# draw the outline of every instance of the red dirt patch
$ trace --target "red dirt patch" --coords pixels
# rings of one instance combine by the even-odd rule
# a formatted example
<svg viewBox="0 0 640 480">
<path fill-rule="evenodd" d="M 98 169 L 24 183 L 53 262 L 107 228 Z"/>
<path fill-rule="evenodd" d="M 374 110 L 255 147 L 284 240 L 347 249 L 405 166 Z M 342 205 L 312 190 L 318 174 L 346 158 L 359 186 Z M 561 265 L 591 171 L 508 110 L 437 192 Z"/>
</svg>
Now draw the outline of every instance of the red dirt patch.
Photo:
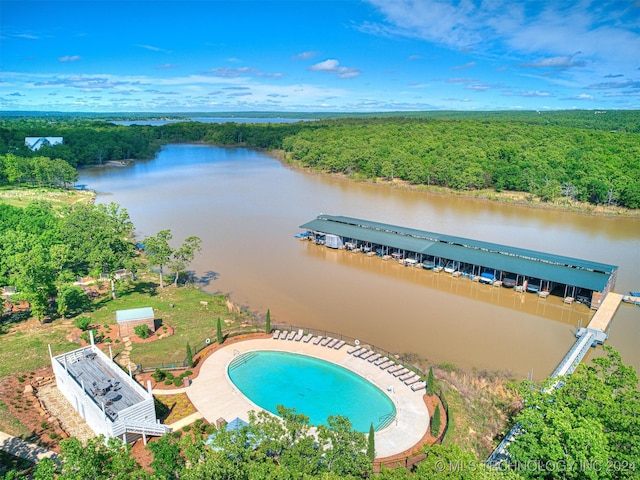
<svg viewBox="0 0 640 480">
<path fill-rule="evenodd" d="M 11 416 L 19 420 L 32 434 L 27 440 L 59 453 L 59 441 L 63 438 L 67 438 L 67 434 L 60 428 L 58 422 L 54 419 L 50 419 L 46 413 L 41 407 L 39 402 L 31 390 L 38 385 L 40 381 L 50 378 L 53 374 L 52 368 L 49 366 L 19 375 L 4 378 L 0 382 L 0 397 L 8 409 Z"/>
</svg>

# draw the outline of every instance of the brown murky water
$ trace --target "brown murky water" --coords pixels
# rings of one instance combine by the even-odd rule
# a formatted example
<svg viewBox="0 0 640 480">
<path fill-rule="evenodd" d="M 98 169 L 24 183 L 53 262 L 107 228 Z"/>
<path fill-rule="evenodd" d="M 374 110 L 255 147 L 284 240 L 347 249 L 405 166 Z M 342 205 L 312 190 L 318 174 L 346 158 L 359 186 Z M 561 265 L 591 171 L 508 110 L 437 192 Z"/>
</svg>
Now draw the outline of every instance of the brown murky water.
<svg viewBox="0 0 640 480">
<path fill-rule="evenodd" d="M 156 159 L 128 166 L 84 170 L 79 181 L 100 192 L 98 202 L 117 202 L 127 209 L 142 238 L 169 227 L 177 244 L 191 234 L 203 239 L 203 253 L 191 264 L 198 276 L 210 279 L 206 291 L 230 293 L 232 300 L 264 314 L 269 307 L 273 321 L 336 331 L 396 352 L 414 352 L 434 362 L 452 362 L 464 368 L 512 370 L 520 379 L 533 369 L 536 379 L 550 374 L 572 344 L 575 327 L 586 324 L 594 312 L 582 305 L 565 306 L 558 297 L 542 298 L 452 277 L 344 251 L 335 251 L 293 238 L 299 226 L 321 213 L 355 217 L 620 265 L 616 291 L 640 290 L 640 219 L 598 218 L 585 215 L 497 204 L 485 201 L 393 189 L 375 185 L 356 183 L 291 171 L 272 158 L 250 150 L 188 145 L 167 146 Z M 620 351 L 625 362 L 640 371 L 640 307 L 622 305 L 613 322 L 608 343 Z"/>
</svg>

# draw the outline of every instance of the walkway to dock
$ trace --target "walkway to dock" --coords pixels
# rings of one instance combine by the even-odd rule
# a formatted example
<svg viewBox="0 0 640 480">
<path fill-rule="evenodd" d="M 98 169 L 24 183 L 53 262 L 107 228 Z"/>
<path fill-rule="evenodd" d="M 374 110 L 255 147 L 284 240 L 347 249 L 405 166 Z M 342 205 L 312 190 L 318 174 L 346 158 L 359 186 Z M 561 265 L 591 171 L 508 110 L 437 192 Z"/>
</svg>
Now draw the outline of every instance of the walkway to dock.
<svg viewBox="0 0 640 480">
<path fill-rule="evenodd" d="M 623 295 L 617 293 L 609 292 L 591 320 L 587 328 L 589 329 L 603 331 L 601 332 L 606 332 L 622 300 Z"/>
<path fill-rule="evenodd" d="M 555 389 L 560 387 L 564 384 L 560 378 L 573 373 L 591 347 L 603 343 L 608 336 L 606 332 L 622 300 L 623 295 L 609 292 L 586 328 L 581 328 L 576 332 L 577 340 L 551 375 L 550 378 L 558 378 L 558 381 L 554 382 L 550 388 Z M 497 467 L 504 461 L 509 461 L 507 446 L 514 441 L 520 433 L 520 424 L 515 424 L 509 432 L 488 458 L 486 464 Z"/>
</svg>

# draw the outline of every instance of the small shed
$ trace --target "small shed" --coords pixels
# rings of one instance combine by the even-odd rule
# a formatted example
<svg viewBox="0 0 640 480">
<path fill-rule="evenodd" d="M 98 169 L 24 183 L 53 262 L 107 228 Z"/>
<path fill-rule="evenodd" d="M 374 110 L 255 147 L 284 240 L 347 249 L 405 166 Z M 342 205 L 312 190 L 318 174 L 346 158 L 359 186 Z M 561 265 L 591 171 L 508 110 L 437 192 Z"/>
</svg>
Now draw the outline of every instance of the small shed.
<svg viewBox="0 0 640 480">
<path fill-rule="evenodd" d="M 116 319 L 118 326 L 120 337 L 125 337 L 134 334 L 134 328 L 139 325 L 147 325 L 150 332 L 155 332 L 154 315 L 153 307 L 143 307 L 134 309 L 120 310 L 116 311 Z"/>
</svg>

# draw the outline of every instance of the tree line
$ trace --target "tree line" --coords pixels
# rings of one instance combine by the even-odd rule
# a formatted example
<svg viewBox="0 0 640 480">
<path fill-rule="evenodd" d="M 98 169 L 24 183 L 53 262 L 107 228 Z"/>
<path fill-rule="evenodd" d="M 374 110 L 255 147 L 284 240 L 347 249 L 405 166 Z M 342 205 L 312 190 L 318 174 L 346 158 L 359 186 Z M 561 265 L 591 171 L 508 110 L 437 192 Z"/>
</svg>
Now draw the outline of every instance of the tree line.
<svg viewBox="0 0 640 480">
<path fill-rule="evenodd" d="M 25 209 L 0 203 L 0 285 L 14 287 L 18 293 L 13 298 L 29 301 L 31 313 L 41 321 L 49 314 L 70 315 L 77 314 L 88 306 L 87 295 L 74 283 L 78 278 L 90 275 L 97 278 L 102 273 L 110 275 L 117 270 L 125 268 L 135 270 L 135 246 L 133 242 L 133 225 L 126 210 L 113 203 L 107 205 L 77 204 L 62 207 L 58 212 L 46 201 L 33 201 Z"/>
<path fill-rule="evenodd" d="M 510 459 L 499 468 L 488 467 L 472 453 L 454 445 L 425 446 L 426 458 L 415 467 L 382 468 L 380 473 L 373 474 L 372 461 L 375 456 L 375 442 L 371 429 L 368 435 L 354 430 L 348 418 L 333 415 L 314 432 L 306 415 L 278 405 L 278 418 L 264 411 L 249 413 L 249 421 L 244 427 L 216 429 L 200 420 L 193 425 L 150 442 L 146 448 L 152 456 L 147 470 L 132 456 L 130 447 L 115 439 L 104 442 L 102 438 L 88 440 L 85 446 L 75 438 L 61 441 L 62 455 L 58 463 L 45 459 L 36 466 L 33 478 L 57 480 L 82 478 L 107 479 L 121 478 L 154 479 L 322 479 L 326 480 L 376 478 L 381 480 L 444 479 L 460 480 L 555 479 L 634 479 L 640 471 L 640 395 L 637 375 L 633 367 L 624 365 L 618 352 L 606 346 L 604 355 L 592 360 L 592 365 L 580 364 L 574 373 L 564 378 L 561 388 L 550 388 L 557 379 L 547 379 L 538 384 L 524 382 L 516 387 L 523 398 L 523 409 L 515 419 L 520 425 L 520 433 L 508 447 Z M 10 470 L 4 478 L 14 479 Z"/>
<path fill-rule="evenodd" d="M 544 201 L 580 201 L 598 205 L 618 205 L 633 209 L 640 208 L 640 117 L 637 112 L 578 112 L 515 112 L 482 112 L 465 114 L 461 112 L 418 112 L 396 117 L 381 114 L 377 117 L 356 116 L 292 123 L 270 124 L 179 122 L 156 126 L 133 125 L 126 127 L 103 120 L 54 122 L 35 119 L 6 120 L 0 123 L 0 152 L 26 158 L 38 156 L 64 160 L 73 167 L 98 164 L 111 160 L 150 158 L 164 145 L 170 143 L 194 142 L 285 151 L 287 160 L 312 169 L 345 174 L 356 179 L 398 179 L 417 185 L 436 185 L 462 191 L 485 189 L 526 192 Z M 38 134 L 64 137 L 64 144 L 44 147 L 34 153 L 24 146 L 24 137 Z M 0 172 L 0 181 L 9 182 L 9 174 Z"/>
</svg>

